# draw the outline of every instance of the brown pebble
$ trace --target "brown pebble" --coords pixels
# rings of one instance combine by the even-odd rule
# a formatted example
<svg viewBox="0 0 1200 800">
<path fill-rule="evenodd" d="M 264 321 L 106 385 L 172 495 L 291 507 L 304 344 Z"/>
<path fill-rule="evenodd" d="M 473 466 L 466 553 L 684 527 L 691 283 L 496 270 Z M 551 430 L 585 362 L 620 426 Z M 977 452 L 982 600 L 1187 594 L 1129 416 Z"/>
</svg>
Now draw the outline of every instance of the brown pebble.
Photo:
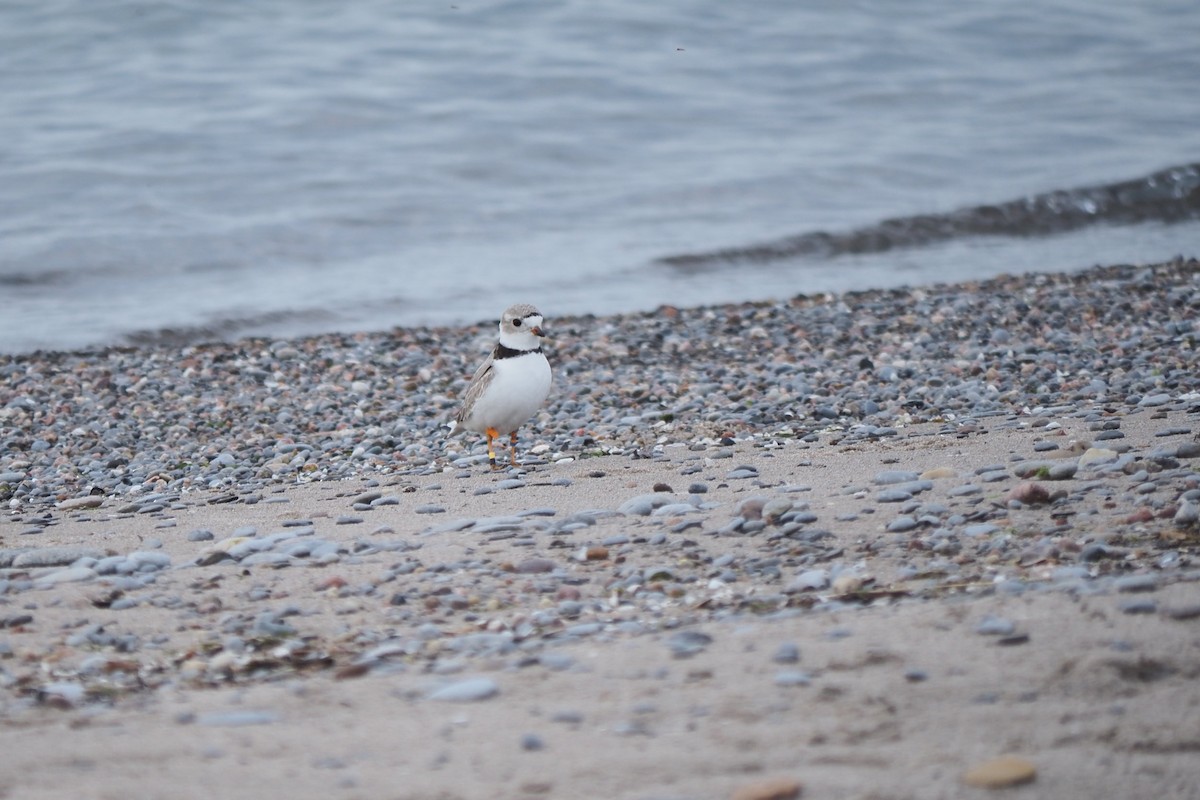
<svg viewBox="0 0 1200 800">
<path fill-rule="evenodd" d="M 758 520 L 762 518 L 762 514 L 765 501 L 760 498 L 750 498 L 739 505 L 737 512 L 744 520 Z"/>
<path fill-rule="evenodd" d="M 1031 782 L 1036 779 L 1036 768 L 1032 762 L 1018 756 L 1006 755 L 979 764 L 967 771 L 964 776 L 964 782 L 968 785 L 979 788 L 997 789 L 1020 785 Z"/>
<path fill-rule="evenodd" d="M 1043 486 L 1034 482 L 1024 482 L 1011 489 L 1007 495 L 1007 499 L 1016 500 L 1027 505 L 1035 505 L 1048 503 L 1051 499 L 1050 492 Z"/>
<path fill-rule="evenodd" d="M 657 493 L 673 493 L 673 490 L 671 486 L 663 482 L 659 482 L 654 484 L 653 491 Z"/>
<path fill-rule="evenodd" d="M 784 778 L 778 778 L 760 781 L 746 785 L 734 791 L 731 800 L 794 800 L 800 796 L 802 789 L 802 784 L 794 779 Z"/>
<path fill-rule="evenodd" d="M 357 678 L 365 675 L 370 672 L 370 665 L 361 664 L 350 664 L 342 667 L 337 670 L 334 675 L 335 680 L 343 680 Z"/>
<path fill-rule="evenodd" d="M 609 551 L 607 547 L 601 546 L 593 546 L 586 549 L 586 559 L 590 561 L 593 560 L 606 560 L 609 556 Z"/>
<path fill-rule="evenodd" d="M 339 589 L 347 586 L 347 581 L 339 575 L 333 575 L 319 582 L 316 586 L 316 591 L 324 591 L 330 589 Z"/>
<path fill-rule="evenodd" d="M 1153 512 L 1146 508 L 1142 508 L 1123 518 L 1122 522 L 1126 524 L 1133 524 L 1147 522 L 1153 520 L 1154 516 Z"/>
</svg>

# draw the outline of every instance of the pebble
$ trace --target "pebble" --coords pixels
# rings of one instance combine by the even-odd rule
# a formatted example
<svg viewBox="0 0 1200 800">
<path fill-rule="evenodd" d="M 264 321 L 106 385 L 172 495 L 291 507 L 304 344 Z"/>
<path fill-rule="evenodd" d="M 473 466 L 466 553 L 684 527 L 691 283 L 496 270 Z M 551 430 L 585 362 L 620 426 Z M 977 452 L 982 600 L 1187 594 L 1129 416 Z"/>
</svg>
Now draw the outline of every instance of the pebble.
<svg viewBox="0 0 1200 800">
<path fill-rule="evenodd" d="M 493 679 L 485 677 L 474 677 L 442 686 L 429 692 L 426 697 L 431 700 L 454 702 L 477 702 L 489 699 L 499 694 L 500 687 Z"/>
<path fill-rule="evenodd" d="M 797 576 L 787 585 L 786 592 L 800 592 L 818 590 L 826 588 L 830 585 L 830 577 L 828 572 L 822 569 L 806 570 Z"/>
<path fill-rule="evenodd" d="M 1120 592 L 1153 592 L 1159 588 L 1159 583 L 1157 577 L 1153 574 L 1139 574 L 1120 577 L 1114 581 L 1115 588 Z"/>
<path fill-rule="evenodd" d="M 441 676 L 491 656 L 550 670 L 585 668 L 545 651 L 559 642 L 654 633 L 680 658 L 714 647 L 694 623 L 753 613 L 783 616 L 893 601 L 859 596 L 874 554 L 899 555 L 912 600 L 970 583 L 983 594 L 1028 592 L 1115 593 L 1113 609 L 1186 621 L 1190 608 L 1143 595 L 1186 579 L 1195 569 L 1187 538 L 1200 519 L 1195 435 L 1200 376 L 1177 337 L 1144 331 L 1177 323 L 1195 305 L 1194 261 L 1154 267 L 1112 267 L 1080 274 L 996 278 L 964 292 L 960 286 L 858 294 L 854 303 L 791 301 L 568 321 L 573 336 L 555 344 L 557 389 L 530 428 L 539 462 L 523 472 L 490 473 L 478 437 L 445 445 L 444 427 L 474 363 L 476 327 L 403 330 L 270 343 L 254 340 L 189 347 L 119 348 L 92 353 L 0 357 L 0 405 L 9 457 L 0 467 L 0 494 L 9 513 L 7 544 L 45 541 L 67 512 L 101 544 L 107 514 L 127 514 L 161 534 L 161 550 L 148 542 L 133 553 L 23 546 L 0 548 L 0 594 L 19 628 L 51 621 L 36 605 L 64 601 L 57 595 L 19 595 L 63 581 L 81 620 L 140 606 L 185 614 L 180 630 L 209 626 L 219 639 L 267 637 L 275 649 L 258 651 L 262 680 L 295 668 L 306 641 L 314 652 L 398 648 L 371 668 L 422 663 Z M 570 485 L 570 479 L 542 467 L 603 455 L 571 475 L 620 475 L 622 490 L 597 510 L 559 517 L 553 508 L 462 520 L 444 519 L 457 493 L 490 492 L 497 504 L 525 486 Z M 284 486 L 328 481 L 346 514 L 287 521 L 283 531 L 169 531 L 193 504 L 276 504 Z M 900 467 L 851 477 L 841 498 L 801 497 L 812 448 L 848 447 L 885 436 L 906 447 Z M 941 426 L 939 441 L 1005 427 L 1028 432 L 1027 445 L 1003 464 L 945 464 L 946 451 L 907 437 L 918 422 Z M 364 573 L 283 599 L 272 569 L 363 564 Z M 385 525 L 358 539 L 352 533 L 367 515 L 420 513 L 427 528 L 403 540 Z M 1094 308 L 1108 340 L 1138 344 L 1098 350 L 1087 330 L 1064 324 L 1080 302 Z M 332 648 L 306 630 L 313 616 L 326 613 L 344 620 L 349 636 Z M 1121 414 L 1161 418 L 1163 435 L 1150 444 L 1121 429 Z M 639 480 L 639 460 L 668 460 L 689 485 Z M 97 403 L 137 381 L 137 399 L 98 427 Z M 255 605 L 246 614 L 215 606 L 208 590 L 222 580 Z M 841 539 L 840 521 L 877 516 L 876 534 L 852 543 Z M 1030 641 L 1009 620 L 979 625 L 1007 645 Z M 838 355 L 860 338 L 881 381 L 864 379 L 858 359 Z M 487 543 L 504 539 L 530 557 L 497 564 Z M 756 359 L 735 359 L 745 335 L 731 319 L 754 325 Z M 767 458 L 789 459 L 785 480 L 768 484 Z M 425 557 L 420 546 L 453 539 L 455 554 Z M 796 348 L 797 329 L 839 346 Z M 816 528 L 828 500 L 841 500 L 827 531 Z M 235 671 L 252 646 L 245 644 L 222 664 Z M 737 462 L 747 445 L 759 449 L 758 467 Z M 1086 427 L 1095 447 L 1063 435 Z M 152 643 L 118 638 L 122 646 L 150 648 Z M 366 608 L 382 621 L 361 625 Z"/>
<path fill-rule="evenodd" d="M 799 686 L 807 686 L 811 684 L 811 678 L 806 672 L 795 670 L 785 670 L 777 673 L 773 681 L 775 685 L 784 687 Z"/>
<path fill-rule="evenodd" d="M 772 657 L 773 662 L 783 664 L 790 664 L 797 663 L 800 659 L 800 652 L 799 647 L 794 643 L 786 642 L 779 645 Z"/>
<path fill-rule="evenodd" d="M 1009 755 L 1000 757 L 978 764 L 967 771 L 962 779 L 968 786 L 987 789 L 1001 789 L 1033 782 L 1036 778 L 1037 773 L 1035 765 L 1029 760 L 1016 756 Z"/>
<path fill-rule="evenodd" d="M 670 500 L 659 492 L 641 495 L 631 498 L 620 505 L 617 510 L 623 514 L 637 516 L 649 516 L 654 510 L 667 504 Z"/>
<path fill-rule="evenodd" d="M 674 656 L 678 658 L 685 658 L 697 654 L 714 641 L 711 636 L 700 631 L 692 630 L 684 630 L 671 635 L 667 641 L 668 646 Z"/>
<path fill-rule="evenodd" d="M 13 568 L 33 568 L 70 565 L 82 559 L 99 559 L 105 556 L 104 552 L 93 548 L 75 547 L 66 546 L 44 548 L 17 553 L 10 563 Z"/>
<path fill-rule="evenodd" d="M 208 712 L 191 718 L 184 717 L 181 721 L 188 722 L 193 722 L 198 725 L 214 727 L 242 727 L 273 724 L 282 720 L 282 715 L 277 712 L 269 710 L 231 710 L 227 711 Z"/>
<path fill-rule="evenodd" d="M 1001 617 L 994 616 L 989 614 L 984 616 L 975 629 L 977 634 L 986 635 L 1007 636 L 1014 633 L 1016 626 L 1012 621 Z"/>
<path fill-rule="evenodd" d="M 788 778 L 771 778 L 750 783 L 737 788 L 731 796 L 731 800 L 795 800 L 801 796 L 802 784 L 798 781 Z"/>
<path fill-rule="evenodd" d="M 100 507 L 103 503 L 104 498 L 101 496 L 86 496 L 64 500 L 56 505 L 60 510 L 67 511 Z"/>
</svg>

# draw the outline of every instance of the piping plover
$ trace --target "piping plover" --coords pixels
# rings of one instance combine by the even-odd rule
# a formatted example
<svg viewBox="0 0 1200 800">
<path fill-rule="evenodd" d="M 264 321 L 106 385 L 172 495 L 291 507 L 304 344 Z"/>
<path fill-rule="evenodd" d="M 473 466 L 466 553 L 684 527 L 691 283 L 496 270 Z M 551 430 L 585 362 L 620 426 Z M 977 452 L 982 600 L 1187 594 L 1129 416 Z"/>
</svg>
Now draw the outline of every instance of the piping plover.
<svg viewBox="0 0 1200 800">
<path fill-rule="evenodd" d="M 506 310 L 499 323 L 499 340 L 491 354 L 477 369 L 467 389 L 452 432 L 464 429 L 486 434 L 489 461 L 493 469 L 497 467 L 493 440 L 505 434 L 510 434 L 510 464 L 517 467 L 515 451 L 518 427 L 530 418 L 544 402 L 550 390 L 552 379 L 550 366 L 541 348 L 541 341 L 546 335 L 542 328 L 543 316 L 533 305 L 517 303 Z"/>
</svg>

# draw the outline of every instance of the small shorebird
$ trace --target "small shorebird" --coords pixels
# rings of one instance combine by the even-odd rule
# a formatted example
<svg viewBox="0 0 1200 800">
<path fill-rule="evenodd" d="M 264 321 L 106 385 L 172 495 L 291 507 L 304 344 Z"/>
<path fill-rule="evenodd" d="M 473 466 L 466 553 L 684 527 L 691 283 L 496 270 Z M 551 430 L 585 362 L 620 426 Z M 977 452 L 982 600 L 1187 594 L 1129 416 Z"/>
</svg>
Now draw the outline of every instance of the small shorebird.
<svg viewBox="0 0 1200 800">
<path fill-rule="evenodd" d="M 542 328 L 543 316 L 533 305 L 517 303 L 506 310 L 499 323 L 499 340 L 491 354 L 477 369 L 466 392 L 451 433 L 464 429 L 486 434 L 489 461 L 493 469 L 497 467 L 493 441 L 504 434 L 510 434 L 510 464 L 517 467 L 516 456 L 517 429 L 539 409 L 548 395 L 552 383 L 551 369 L 541 347 L 541 341 L 546 335 Z"/>
</svg>

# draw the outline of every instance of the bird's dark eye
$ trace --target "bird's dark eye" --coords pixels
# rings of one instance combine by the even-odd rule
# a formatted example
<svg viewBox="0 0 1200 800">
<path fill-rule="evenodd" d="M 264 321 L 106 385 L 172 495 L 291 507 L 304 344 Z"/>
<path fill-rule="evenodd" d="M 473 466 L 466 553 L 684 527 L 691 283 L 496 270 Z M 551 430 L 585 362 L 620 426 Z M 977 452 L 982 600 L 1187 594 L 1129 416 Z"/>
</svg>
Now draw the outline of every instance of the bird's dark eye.
<svg viewBox="0 0 1200 800">
<path fill-rule="evenodd" d="M 522 320 L 518 318 L 519 319 L 514 319 L 513 322 L 514 327 L 520 327 L 522 324 Z"/>
</svg>

